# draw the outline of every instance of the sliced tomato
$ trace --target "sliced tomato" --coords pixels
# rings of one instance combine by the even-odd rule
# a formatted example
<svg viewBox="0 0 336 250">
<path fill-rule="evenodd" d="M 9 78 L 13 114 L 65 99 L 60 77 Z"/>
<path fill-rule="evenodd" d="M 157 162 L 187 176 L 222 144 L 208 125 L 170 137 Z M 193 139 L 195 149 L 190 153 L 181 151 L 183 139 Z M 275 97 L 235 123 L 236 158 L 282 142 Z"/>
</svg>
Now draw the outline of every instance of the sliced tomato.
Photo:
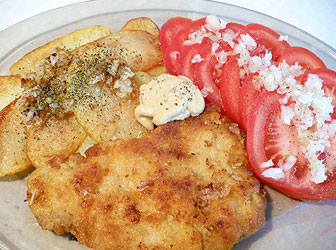
<svg viewBox="0 0 336 250">
<path fill-rule="evenodd" d="M 279 101 L 280 96 L 274 92 L 264 92 L 256 99 L 256 103 L 252 107 L 247 126 L 247 152 L 250 163 L 255 173 L 263 182 L 276 189 L 294 198 L 308 200 L 336 199 L 336 175 L 335 152 L 332 150 L 336 148 L 335 141 L 331 147 L 331 152 L 324 154 L 325 162 L 332 164 L 328 166 L 327 180 L 319 184 L 314 183 L 310 180 L 311 176 L 308 163 L 302 150 L 302 142 L 298 140 L 297 131 L 295 127 L 284 124 L 281 117 L 281 111 Z M 292 155 L 297 159 L 294 166 L 290 168 L 281 170 L 281 162 L 286 161 L 288 155 Z M 277 178 L 273 175 L 267 175 L 265 171 L 270 168 L 274 168 L 283 173 Z M 264 167 L 263 163 L 268 162 L 271 158 L 275 166 Z"/>
<path fill-rule="evenodd" d="M 230 23 L 227 23 L 225 28 L 224 31 L 227 30 L 232 30 L 235 34 L 240 33 L 243 29 L 244 31 L 245 26 L 241 24 L 233 22 L 228 22 Z"/>
<path fill-rule="evenodd" d="M 302 66 L 306 68 L 307 70 L 311 70 L 321 68 L 326 68 L 325 64 L 323 62 L 319 57 L 309 50 L 301 47 L 291 47 L 281 51 L 280 56 L 278 59 L 278 63 L 285 61 L 288 65 L 293 65 L 297 63 Z"/>
<path fill-rule="evenodd" d="M 275 61 L 279 56 L 281 51 L 291 46 L 285 41 L 281 41 L 279 40 L 280 36 L 278 33 L 271 29 L 267 27 L 260 24 L 252 23 L 247 25 L 246 24 L 245 28 L 243 32 L 248 33 L 255 40 L 258 45 L 272 52 L 273 58 Z"/>
<path fill-rule="evenodd" d="M 219 84 L 220 91 L 223 105 L 225 109 L 226 113 L 232 120 L 240 125 L 242 125 L 239 109 L 239 93 L 241 85 L 240 74 L 240 68 L 239 68 L 236 56 L 231 56 L 228 60 L 224 65 L 221 74 L 221 80 Z"/>
<path fill-rule="evenodd" d="M 336 119 L 336 72 L 326 68 L 320 68 L 309 71 L 305 72 L 305 73 L 302 78 L 301 83 L 304 85 L 307 80 L 309 74 L 314 74 L 318 76 L 319 78 L 323 80 L 323 86 L 325 93 L 326 96 L 332 98 L 332 103 L 334 107 L 334 111 L 331 115 L 332 119 Z"/>
<path fill-rule="evenodd" d="M 201 29 L 202 27 L 205 23 L 206 18 L 203 18 L 196 20 L 189 23 L 185 25 L 183 29 L 178 32 L 171 43 L 171 46 L 175 47 L 177 51 L 185 47 L 186 46 L 185 41 L 190 39 L 189 38 L 190 34 L 191 34 Z M 199 43 L 200 44 L 202 41 L 199 42 Z"/>
<path fill-rule="evenodd" d="M 195 32 L 195 31 L 200 29 L 202 25 L 204 25 L 205 21 L 205 18 L 200 19 L 195 21 L 187 22 L 183 25 L 183 27 L 178 26 L 178 29 L 176 29 L 177 33 L 174 33 L 174 36 L 170 42 L 165 50 L 164 58 L 164 62 L 166 66 L 167 70 L 168 73 L 176 75 L 183 69 L 179 69 L 179 65 L 182 65 L 182 61 L 180 64 L 179 62 L 180 58 L 183 62 L 184 60 L 184 54 L 182 57 L 181 55 L 185 50 L 188 46 L 184 45 L 184 42 L 189 39 L 189 34 Z"/>
<path fill-rule="evenodd" d="M 205 98 L 208 102 L 213 103 L 222 107 L 222 102 L 220 92 L 218 86 L 219 79 L 220 75 L 216 69 L 215 66 L 217 63 L 215 56 L 211 54 L 211 46 L 209 43 L 205 43 L 202 47 L 200 51 L 200 56 L 203 60 L 195 65 L 195 76 L 197 79 L 196 85 L 197 84 L 199 88 L 205 96 Z"/>
<path fill-rule="evenodd" d="M 195 70 L 195 63 L 197 63 L 198 62 L 193 62 L 194 57 L 199 54 L 199 50 L 200 52 L 202 44 L 194 44 L 189 46 L 185 46 L 180 56 L 176 66 L 177 68 L 177 74 L 182 75 L 187 77 L 195 82 L 197 80 L 194 74 Z"/>
<path fill-rule="evenodd" d="M 239 111 L 241 119 L 242 126 L 245 130 L 246 132 L 247 128 L 247 124 L 249 115 L 254 104 L 256 100 L 260 93 L 255 87 L 252 81 L 252 77 L 249 77 L 242 85 L 239 92 Z"/>
<path fill-rule="evenodd" d="M 162 54 L 164 55 L 165 53 L 166 48 L 171 45 L 176 36 L 179 31 L 185 28 L 185 26 L 192 22 L 192 20 L 188 18 L 180 17 L 173 17 L 163 24 L 160 31 L 160 41 Z"/>
<path fill-rule="evenodd" d="M 175 50 L 174 48 L 170 47 L 168 47 L 165 52 L 164 57 L 164 63 L 168 73 L 170 74 L 177 75 L 177 61 L 180 56 L 180 52 Z"/>
</svg>

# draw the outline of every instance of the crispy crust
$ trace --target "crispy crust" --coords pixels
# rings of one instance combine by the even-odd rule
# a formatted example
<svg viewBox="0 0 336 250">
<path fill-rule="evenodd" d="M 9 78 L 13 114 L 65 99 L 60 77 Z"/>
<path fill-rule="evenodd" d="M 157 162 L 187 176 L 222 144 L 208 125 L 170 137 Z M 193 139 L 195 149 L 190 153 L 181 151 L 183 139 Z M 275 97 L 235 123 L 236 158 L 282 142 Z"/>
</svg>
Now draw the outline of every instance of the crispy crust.
<svg viewBox="0 0 336 250">
<path fill-rule="evenodd" d="M 87 150 L 85 158 L 76 153 L 68 160 L 57 166 L 38 169 L 29 177 L 27 196 L 32 211 L 43 228 L 60 234 L 71 232 L 82 243 L 94 249 L 229 249 L 241 239 L 253 233 L 264 225 L 266 200 L 265 195 L 249 166 L 244 148 L 244 141 L 236 124 L 221 116 L 217 109 L 211 106 L 202 115 L 182 121 L 172 122 L 162 126 L 142 138 L 122 140 L 97 144 Z"/>
</svg>

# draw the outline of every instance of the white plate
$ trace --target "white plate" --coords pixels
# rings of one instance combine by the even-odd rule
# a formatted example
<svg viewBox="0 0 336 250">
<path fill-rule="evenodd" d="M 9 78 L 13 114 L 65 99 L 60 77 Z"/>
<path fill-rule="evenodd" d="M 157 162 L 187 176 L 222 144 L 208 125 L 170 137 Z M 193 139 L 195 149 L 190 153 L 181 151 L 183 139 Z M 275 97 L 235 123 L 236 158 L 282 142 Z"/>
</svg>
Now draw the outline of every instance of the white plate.
<svg viewBox="0 0 336 250">
<path fill-rule="evenodd" d="M 145 16 L 150 17 L 160 26 L 169 18 L 175 16 L 204 16 L 208 14 L 216 14 L 225 20 L 245 24 L 253 22 L 263 24 L 284 35 L 289 35 L 289 44 L 305 47 L 317 54 L 326 64 L 330 68 L 336 71 L 336 51 L 316 38 L 290 25 L 270 17 L 245 9 L 226 4 L 204 1 L 159 1 L 143 0 L 130 2 L 119 0 L 98 0 L 73 5 L 47 12 L 29 19 L 0 32 L 0 75 L 8 74 L 9 67 L 26 53 L 37 47 L 74 30 L 99 24 L 110 27 L 114 31 L 118 30 L 131 18 Z M 288 198 L 270 189 L 270 199 L 267 210 L 267 221 L 265 227 L 255 234 L 236 245 L 233 250 L 286 249 L 294 250 L 299 249 L 312 250 L 319 249 L 328 250 L 335 249 L 336 239 L 336 200 L 317 203 L 311 202 L 298 202 Z M 26 175 L 16 175 L 18 176 L 0 178 L 0 249 L 11 250 L 25 249 L 30 250 L 55 249 L 65 249 L 70 250 L 87 248 L 74 241 L 69 240 L 69 236 L 57 236 L 51 232 L 42 230 L 31 213 L 25 200 L 26 196 Z"/>
</svg>

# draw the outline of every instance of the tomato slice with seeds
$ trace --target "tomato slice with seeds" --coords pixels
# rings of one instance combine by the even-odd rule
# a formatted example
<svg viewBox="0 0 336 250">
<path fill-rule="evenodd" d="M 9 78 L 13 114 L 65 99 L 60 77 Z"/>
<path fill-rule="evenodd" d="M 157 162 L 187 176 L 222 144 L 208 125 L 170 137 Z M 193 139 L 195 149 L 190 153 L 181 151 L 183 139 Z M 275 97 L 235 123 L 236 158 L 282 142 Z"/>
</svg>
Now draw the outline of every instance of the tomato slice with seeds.
<svg viewBox="0 0 336 250">
<path fill-rule="evenodd" d="M 291 47 L 281 51 L 280 56 L 278 59 L 278 63 L 285 61 L 288 65 L 293 65 L 297 63 L 302 66 L 308 70 L 311 70 L 321 68 L 326 68 L 326 67 L 322 60 L 316 55 L 311 51 L 302 47 Z"/>
<path fill-rule="evenodd" d="M 192 20 L 188 18 L 180 17 L 173 17 L 175 18 L 171 18 L 166 22 L 162 25 L 160 32 L 160 41 L 162 54 L 165 55 L 165 52 L 166 48 L 170 46 L 175 38 L 177 34 L 180 30 L 184 29 L 186 25 L 192 22 Z"/>
<path fill-rule="evenodd" d="M 327 180 L 322 183 L 316 184 L 310 180 L 311 176 L 307 161 L 302 150 L 302 142 L 298 139 L 296 127 L 286 125 L 282 120 L 279 99 L 281 96 L 274 92 L 264 92 L 256 99 L 256 103 L 253 106 L 248 120 L 247 129 L 247 152 L 250 163 L 255 173 L 263 182 L 276 189 L 294 198 L 308 200 L 336 199 L 336 166 L 334 154 L 328 154 L 328 149 L 323 156 L 328 165 Z M 282 168 L 281 164 L 286 161 L 288 155 L 296 156 L 296 163 L 290 168 Z M 272 173 L 282 173 L 278 177 L 265 174 L 265 171 L 271 168 L 278 169 Z M 336 142 L 333 137 L 329 151 L 333 152 L 336 146 Z M 268 162 L 271 158 L 275 166 L 265 167 L 264 163 Z"/>
<path fill-rule="evenodd" d="M 248 33 L 255 40 L 257 44 L 268 50 L 272 52 L 273 58 L 275 61 L 279 56 L 281 51 L 291 46 L 285 41 L 281 41 L 279 40 L 280 36 L 280 34 L 269 28 L 260 24 L 252 23 L 247 25 L 246 24 L 245 28 L 242 32 Z"/>
</svg>

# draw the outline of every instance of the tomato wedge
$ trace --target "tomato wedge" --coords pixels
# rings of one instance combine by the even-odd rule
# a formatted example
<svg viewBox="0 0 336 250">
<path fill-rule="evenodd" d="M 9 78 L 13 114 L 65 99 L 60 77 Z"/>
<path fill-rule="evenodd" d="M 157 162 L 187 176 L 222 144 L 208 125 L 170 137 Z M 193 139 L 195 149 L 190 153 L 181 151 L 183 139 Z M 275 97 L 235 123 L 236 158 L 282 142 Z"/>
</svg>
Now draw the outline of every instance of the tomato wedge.
<svg viewBox="0 0 336 250">
<path fill-rule="evenodd" d="M 256 100 L 256 104 L 252 107 L 247 126 L 247 152 L 250 163 L 255 173 L 263 182 L 276 189 L 294 198 L 308 200 L 336 199 L 336 166 L 334 153 L 328 154 L 324 154 L 325 162 L 329 163 L 327 175 L 329 177 L 323 183 L 317 184 L 310 180 L 311 175 L 308 165 L 309 165 L 302 150 L 302 146 L 297 136 L 297 130 L 292 126 L 287 125 L 282 121 L 279 100 L 280 96 L 274 92 L 263 92 Z M 285 168 L 280 164 L 288 159 L 288 153 L 296 158 L 296 163 L 290 168 Z M 264 166 L 271 158 L 275 166 Z M 331 149 L 336 147 L 336 143 L 333 139 Z"/>
<path fill-rule="evenodd" d="M 287 64 L 292 65 L 296 63 L 304 67 L 308 70 L 311 70 L 321 68 L 326 68 L 325 64 L 323 62 L 319 57 L 309 50 L 301 47 L 291 47 L 281 51 L 280 56 L 278 59 L 278 62 L 283 62 L 284 60 Z"/>
<path fill-rule="evenodd" d="M 259 47 L 263 47 L 268 50 L 272 52 L 273 58 L 275 60 L 280 56 L 280 52 L 291 46 L 285 41 L 281 41 L 279 40 L 280 36 L 278 33 L 271 29 L 267 27 L 260 24 L 252 23 L 247 25 L 246 25 L 244 31 L 243 29 L 242 33 L 248 33 L 256 42 L 259 46 Z"/>
<path fill-rule="evenodd" d="M 219 84 L 220 91 L 223 105 L 225 109 L 226 113 L 233 121 L 237 123 L 241 126 L 242 124 L 240 115 L 239 110 L 239 94 L 241 82 L 240 77 L 240 68 L 239 68 L 236 56 L 233 56 L 228 59 L 228 61 L 224 64 L 221 75 L 221 80 Z"/>
<path fill-rule="evenodd" d="M 162 54 L 165 55 L 165 51 L 167 47 L 171 45 L 172 42 L 175 38 L 177 34 L 180 30 L 184 29 L 186 25 L 192 22 L 192 20 L 188 18 L 180 17 L 173 17 L 175 18 L 171 18 L 166 22 L 162 25 L 160 32 L 160 41 Z"/>
</svg>

